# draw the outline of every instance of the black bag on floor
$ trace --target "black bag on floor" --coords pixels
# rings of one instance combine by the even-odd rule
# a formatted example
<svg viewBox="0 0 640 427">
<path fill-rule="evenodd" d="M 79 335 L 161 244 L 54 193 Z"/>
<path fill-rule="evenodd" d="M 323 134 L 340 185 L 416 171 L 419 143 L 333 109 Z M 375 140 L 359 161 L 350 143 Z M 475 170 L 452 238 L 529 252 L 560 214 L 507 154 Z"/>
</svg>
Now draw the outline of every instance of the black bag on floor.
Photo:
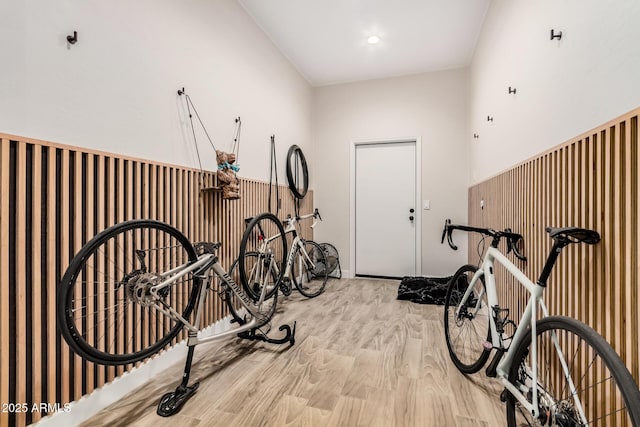
<svg viewBox="0 0 640 427">
<path fill-rule="evenodd" d="M 449 281 L 451 280 L 451 277 L 404 277 L 399 286 L 397 300 L 408 300 L 416 303 L 425 304 L 444 305 Z"/>
</svg>

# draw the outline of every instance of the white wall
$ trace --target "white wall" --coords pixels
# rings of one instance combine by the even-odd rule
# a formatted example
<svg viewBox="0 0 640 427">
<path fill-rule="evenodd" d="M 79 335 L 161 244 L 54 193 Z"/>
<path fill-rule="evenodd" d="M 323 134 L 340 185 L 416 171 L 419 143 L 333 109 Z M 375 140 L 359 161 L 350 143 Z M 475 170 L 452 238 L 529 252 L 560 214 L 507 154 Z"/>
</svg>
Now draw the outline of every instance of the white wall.
<svg viewBox="0 0 640 427">
<path fill-rule="evenodd" d="M 339 250 L 343 270 L 350 270 L 349 247 L 350 226 L 349 213 L 350 200 L 349 187 L 349 157 L 351 141 L 387 138 L 422 137 L 422 199 L 431 199 L 431 211 L 418 210 L 422 215 L 422 273 L 426 275 L 452 274 L 458 266 L 466 261 L 466 243 L 460 240 L 460 249 L 456 254 L 446 245 L 440 245 L 440 237 L 445 218 L 466 224 L 467 215 L 468 159 L 466 141 L 468 118 L 468 77 L 467 70 L 454 70 L 434 73 L 321 87 L 314 89 L 313 128 L 315 157 L 309 171 L 315 182 L 315 202 L 325 220 L 316 229 L 316 240 L 330 242 Z M 379 248 L 384 251 L 384 241 Z"/>
<path fill-rule="evenodd" d="M 229 149 L 236 115 L 243 119 L 240 157 L 241 176 L 268 180 L 269 168 L 269 135 L 276 133 L 279 158 L 284 159 L 288 146 L 295 143 L 302 146 L 311 158 L 311 88 L 244 11 L 234 0 L 135 0 L 98 1 L 94 0 L 29 0 L 0 2 L 0 54 L 3 60 L 0 82 L 0 132 L 41 139 L 193 167 L 198 165 L 182 98 L 176 94 L 178 88 L 185 86 L 218 148 Z M 215 168 L 215 156 L 203 134 L 198 133 L 199 147 L 207 168 Z M 67 46 L 66 37 L 77 29 L 79 41 L 74 46 Z M 281 182 L 285 177 L 282 166 Z"/>
<path fill-rule="evenodd" d="M 586 131 L 640 106 L 640 0 L 493 0 L 487 14 L 472 64 L 470 80 L 470 132 L 466 139 L 470 145 L 472 181 L 478 182 Z M 560 41 L 550 39 L 550 29 L 561 30 L 563 35 Z M 517 87 L 516 95 L 508 95 L 508 86 Z M 494 122 L 486 122 L 487 114 L 494 117 Z M 479 139 L 472 139 L 473 133 L 479 133 Z"/>
</svg>

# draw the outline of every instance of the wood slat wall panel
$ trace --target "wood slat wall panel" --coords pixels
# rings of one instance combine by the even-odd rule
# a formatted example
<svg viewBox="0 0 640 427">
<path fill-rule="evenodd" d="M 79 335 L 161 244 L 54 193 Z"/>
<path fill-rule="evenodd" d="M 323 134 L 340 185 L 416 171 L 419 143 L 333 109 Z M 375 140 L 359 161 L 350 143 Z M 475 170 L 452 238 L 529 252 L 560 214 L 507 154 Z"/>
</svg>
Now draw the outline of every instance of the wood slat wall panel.
<svg viewBox="0 0 640 427">
<path fill-rule="evenodd" d="M 241 178 L 242 199 L 235 201 L 222 200 L 221 193 L 200 189 L 217 185 L 216 173 L 185 168 L 9 135 L 0 134 L 0 401 L 4 403 L 43 403 L 63 405 L 103 385 L 134 366 L 106 367 L 87 362 L 72 353 L 56 329 L 56 293 L 59 282 L 74 254 L 98 232 L 118 222 L 138 218 L 153 218 L 173 224 L 193 241 L 221 241 L 220 261 L 228 269 L 239 252 L 239 245 L 245 227 L 244 218 L 267 210 L 268 183 Z M 144 320 L 148 328 L 136 328 L 135 336 L 131 336 L 133 316 L 141 317 L 141 310 L 132 307 L 125 330 L 114 331 L 105 326 L 108 322 L 100 322 L 96 336 L 101 346 L 105 345 L 105 334 L 115 337 L 119 349 L 149 341 L 148 333 L 162 327 L 154 318 Z M 41 419 L 47 412 L 8 413 L 0 414 L 0 426 L 23 426 Z M 203 324 L 211 324 L 228 315 L 228 310 L 219 298 L 208 298 Z M 286 186 L 280 186 L 282 202 L 280 217 L 295 213 L 295 206 Z M 313 192 L 309 193 L 299 208 L 302 215 L 313 210 Z M 309 224 L 302 224 L 302 235 L 307 238 L 313 237 Z M 104 293 L 97 284 L 97 304 L 105 304 Z M 94 289 L 84 291 L 89 310 L 94 302 L 94 298 L 86 298 Z M 114 266 L 97 265 L 95 270 L 103 271 Z M 87 328 L 93 328 L 94 319 L 87 318 Z M 174 343 L 187 337 L 183 333 Z"/>
<path fill-rule="evenodd" d="M 1 285 L 9 282 L 9 222 L 5 219 L 9 218 L 9 187 L 10 173 L 9 168 L 4 166 L 9 164 L 10 147 L 10 143 L 8 139 L 2 138 L 0 141 L 0 173 L 0 402 L 9 402 L 9 374 L 10 370 L 9 349 L 9 312 L 8 308 L 9 302 L 9 287 Z M 0 424 L 4 425 L 8 425 L 9 421 L 9 414 L 6 412 L 0 412 Z"/>
<path fill-rule="evenodd" d="M 537 279 L 551 247 L 551 240 L 545 231 L 546 226 L 578 226 L 597 230 L 603 238 L 599 245 L 572 245 L 564 250 L 550 278 L 545 300 L 551 314 L 575 317 L 601 333 L 623 359 L 636 380 L 640 382 L 640 315 L 637 308 L 639 303 L 640 241 L 639 181 L 640 153 L 638 146 L 638 118 L 639 108 L 512 168 L 469 189 L 469 224 L 499 229 L 510 227 L 524 236 L 527 264 L 514 260 L 530 278 Z M 503 269 L 497 268 L 496 273 L 501 304 L 511 309 L 511 317 L 517 320 L 523 311 L 527 295 L 513 280 L 505 279 Z M 472 233 L 469 237 L 469 262 L 476 264 L 478 259 L 475 249 L 480 240 Z M 484 200 L 484 209 L 480 208 L 480 200 Z"/>
</svg>

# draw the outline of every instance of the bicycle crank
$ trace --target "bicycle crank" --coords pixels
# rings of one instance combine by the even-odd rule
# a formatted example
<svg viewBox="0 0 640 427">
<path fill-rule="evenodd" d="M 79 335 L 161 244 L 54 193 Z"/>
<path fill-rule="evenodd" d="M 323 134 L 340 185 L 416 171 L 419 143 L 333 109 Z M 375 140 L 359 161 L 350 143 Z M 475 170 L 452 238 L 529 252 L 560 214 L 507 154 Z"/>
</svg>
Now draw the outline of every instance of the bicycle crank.
<svg viewBox="0 0 640 427">
<path fill-rule="evenodd" d="M 292 291 L 292 284 L 290 279 L 288 278 L 283 278 L 280 284 L 280 289 L 285 296 L 287 296 L 291 295 Z"/>
</svg>

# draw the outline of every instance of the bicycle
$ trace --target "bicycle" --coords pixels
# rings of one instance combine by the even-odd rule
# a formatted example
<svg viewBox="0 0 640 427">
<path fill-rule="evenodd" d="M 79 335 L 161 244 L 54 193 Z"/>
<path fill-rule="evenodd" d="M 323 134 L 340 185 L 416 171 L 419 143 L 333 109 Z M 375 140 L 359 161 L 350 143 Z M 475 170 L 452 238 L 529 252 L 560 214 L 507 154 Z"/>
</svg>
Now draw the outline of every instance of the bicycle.
<svg viewBox="0 0 640 427">
<path fill-rule="evenodd" d="M 270 278 L 281 277 L 280 288 L 286 296 L 292 292 L 292 282 L 302 295 L 309 298 L 316 297 L 324 291 L 328 278 L 325 253 L 321 246 L 315 242 L 301 238 L 298 233 L 297 225 L 300 220 L 313 218 L 312 229 L 317 225 L 317 219 L 322 220 L 317 208 L 313 213 L 301 216 L 289 217 L 283 221 L 287 226 L 282 232 L 282 223 L 274 216 L 267 213 L 248 219 L 249 223 L 241 242 L 239 260 L 239 270 L 242 283 L 248 285 L 247 292 L 255 298 L 263 291 L 265 278 Z M 271 243 L 287 234 L 291 234 L 293 239 L 291 244 L 291 248 L 287 256 L 286 268 L 283 272 L 276 263 L 272 263 L 272 258 L 277 252 Z M 268 286 L 266 293 L 267 298 L 275 291 L 274 287 Z"/>
<path fill-rule="evenodd" d="M 151 220 L 132 220 L 112 226 L 101 232 L 86 243 L 72 260 L 63 277 L 58 291 L 57 318 L 61 333 L 71 349 L 85 360 L 104 365 L 124 365 L 134 363 L 153 355 L 165 347 L 185 328 L 188 332 L 187 344 L 188 352 L 182 381 L 175 391 L 166 394 L 161 398 L 157 411 L 159 415 L 168 416 L 178 412 L 187 399 L 197 390 L 199 383 L 188 385 L 194 349 L 196 345 L 236 335 L 242 338 L 280 344 L 295 342 L 295 326 L 283 325 L 278 329 L 286 334 L 280 339 L 270 338 L 259 329 L 269 324 L 276 309 L 277 291 L 267 298 L 264 291 L 255 298 L 248 296 L 243 289 L 221 265 L 216 252 L 222 244 L 204 242 L 193 245 L 184 234 L 168 224 Z M 238 310 L 243 307 L 246 312 L 237 326 L 227 331 L 204 337 L 199 336 L 206 299 L 210 290 L 216 291 L 223 296 L 235 320 L 239 320 Z M 286 252 L 286 239 L 273 238 L 272 245 Z M 284 265 L 284 259 L 273 256 L 272 261 L 275 265 Z M 214 276 L 219 280 L 218 290 L 214 283 Z M 275 276 L 273 286 L 282 276 Z"/>
<path fill-rule="evenodd" d="M 540 276 L 535 284 L 497 248 L 501 240 L 506 238 L 508 250 L 521 260 L 526 260 L 518 248 L 523 241 L 522 236 L 507 229 L 503 231 L 453 224 L 447 219 L 442 236 L 442 244 L 446 236 L 451 249 L 458 250 L 452 239 L 452 231 L 457 230 L 479 233 L 492 240 L 479 266 L 465 265 L 456 272 L 449 283 L 444 310 L 444 329 L 449 354 L 455 366 L 464 374 L 476 373 L 486 364 L 493 349 L 496 353 L 485 372 L 488 377 L 497 377 L 505 388 L 500 397 L 506 404 L 507 425 L 592 426 L 640 426 L 640 391 L 632 376 L 620 358 L 606 341 L 590 327 L 572 318 L 560 316 L 550 316 L 542 298 L 549 276 L 562 249 L 572 243 L 597 244 L 601 236 L 595 231 L 574 227 L 546 229 L 554 243 Z M 518 326 L 508 318 L 509 310 L 499 305 L 494 276 L 494 264 L 497 260 L 531 294 Z M 516 328 L 512 336 L 507 336 L 504 328 L 509 325 Z M 542 319 L 537 318 L 540 308 Z"/>
</svg>

